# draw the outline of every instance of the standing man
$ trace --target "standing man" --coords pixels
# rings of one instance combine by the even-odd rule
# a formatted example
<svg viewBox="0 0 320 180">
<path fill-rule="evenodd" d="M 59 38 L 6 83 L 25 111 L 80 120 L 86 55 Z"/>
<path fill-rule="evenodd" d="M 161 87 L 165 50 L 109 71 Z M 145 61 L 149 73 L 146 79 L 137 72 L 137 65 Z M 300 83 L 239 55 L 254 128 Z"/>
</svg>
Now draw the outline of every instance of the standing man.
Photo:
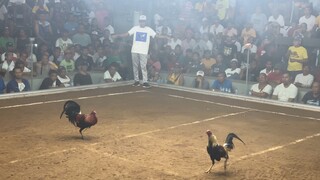
<svg viewBox="0 0 320 180">
<path fill-rule="evenodd" d="M 149 49 L 150 41 L 150 37 L 155 38 L 156 34 L 156 32 L 152 29 L 150 27 L 146 26 L 146 20 L 147 20 L 145 15 L 141 15 L 139 18 L 139 26 L 135 26 L 133 27 L 126 33 L 118 35 L 113 35 L 112 38 L 131 36 L 133 35 L 133 43 L 131 51 L 132 55 L 133 69 L 135 84 L 134 82 L 133 86 L 140 86 L 139 77 L 139 62 L 141 69 L 143 78 L 142 81 L 142 86 L 145 88 L 150 88 L 150 86 L 148 82 L 148 78 L 146 64 L 147 66 L 147 58 Z"/>
</svg>

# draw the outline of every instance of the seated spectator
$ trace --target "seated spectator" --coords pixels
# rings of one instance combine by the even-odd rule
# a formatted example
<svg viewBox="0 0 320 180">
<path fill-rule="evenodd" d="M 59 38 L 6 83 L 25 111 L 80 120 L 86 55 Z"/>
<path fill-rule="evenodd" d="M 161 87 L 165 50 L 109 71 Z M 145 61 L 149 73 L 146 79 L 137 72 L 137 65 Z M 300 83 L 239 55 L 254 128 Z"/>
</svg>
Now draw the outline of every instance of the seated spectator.
<svg viewBox="0 0 320 180">
<path fill-rule="evenodd" d="M 172 38 L 169 39 L 167 45 L 170 46 L 171 50 L 174 50 L 178 44 L 181 48 L 182 42 L 178 37 L 176 33 L 173 33 L 173 34 Z"/>
<path fill-rule="evenodd" d="M 42 13 L 37 16 L 39 16 L 39 20 L 36 21 L 34 27 L 35 34 L 37 38 L 37 41 L 38 43 L 49 44 L 47 45 L 51 44 L 53 32 L 51 26 L 50 22 L 46 20 L 46 18 L 47 14 Z"/>
<path fill-rule="evenodd" d="M 250 53 L 252 54 L 256 54 L 257 52 L 257 47 L 254 43 L 253 45 L 254 41 L 254 38 L 253 37 L 249 37 L 247 41 L 248 41 L 246 45 L 245 43 L 244 47 L 243 45 L 241 49 L 241 54 L 247 54 L 248 49 L 250 49 Z"/>
<path fill-rule="evenodd" d="M 215 36 L 221 36 L 223 34 L 224 30 L 224 28 L 221 24 L 219 19 L 217 18 L 216 17 L 213 21 L 213 25 L 209 27 L 211 28 L 210 29 L 209 32 Z"/>
<path fill-rule="evenodd" d="M 217 77 L 220 72 L 226 72 L 224 71 L 228 68 L 227 67 L 224 63 L 223 56 L 220 54 L 218 54 L 216 58 L 217 62 L 214 66 L 213 64 L 212 71 L 213 73 L 211 74 L 215 77 Z"/>
<path fill-rule="evenodd" d="M 0 94 L 4 94 L 5 93 L 5 89 L 6 89 L 5 83 L 2 76 L 0 74 Z"/>
<path fill-rule="evenodd" d="M 72 41 L 74 44 L 78 44 L 84 47 L 89 45 L 90 43 L 91 45 L 91 39 L 90 35 L 89 35 L 85 32 L 85 28 L 84 25 L 80 25 L 78 29 L 78 33 L 77 33 L 72 37 Z"/>
<path fill-rule="evenodd" d="M 61 61 L 60 66 L 64 67 L 66 69 L 67 73 L 74 72 L 75 70 L 75 64 L 73 59 L 72 58 L 72 54 L 70 50 L 66 50 L 64 53 L 64 60 Z"/>
<path fill-rule="evenodd" d="M 55 47 L 53 53 L 49 58 L 49 61 L 53 62 L 54 64 L 59 65 L 63 59 L 63 55 L 62 55 L 60 47 Z"/>
<path fill-rule="evenodd" d="M 249 66 L 248 73 L 248 77 L 246 77 L 247 70 L 247 66 L 245 63 L 241 70 L 240 75 L 240 79 L 242 80 L 246 80 L 248 78 L 249 81 L 257 82 L 258 77 L 260 73 L 260 71 L 258 67 L 257 61 L 255 60 L 251 60 Z"/>
<path fill-rule="evenodd" d="M 225 59 L 228 63 L 226 64 L 229 64 L 231 60 L 236 58 L 237 56 L 237 47 L 234 43 L 233 39 L 231 37 L 227 36 L 223 42 L 220 47 L 220 49 L 219 53 L 222 53 L 224 57 L 224 61 Z"/>
<path fill-rule="evenodd" d="M 1 37 L 0 35 L 0 52 L 6 52 L 7 50 L 7 44 L 10 43 L 11 43 L 13 47 L 15 46 L 14 43 L 15 42 L 13 38 L 10 36 L 10 32 L 9 27 L 5 27 L 3 33 Z"/>
<path fill-rule="evenodd" d="M 26 51 L 27 48 L 30 43 L 30 39 L 29 39 L 27 34 L 25 30 L 24 29 L 20 29 L 19 32 L 16 42 L 17 46 L 16 48 L 18 52 L 21 52 Z"/>
<path fill-rule="evenodd" d="M 79 25 L 76 20 L 76 18 L 74 14 L 72 13 L 70 13 L 68 19 L 65 23 L 64 25 L 64 29 L 68 31 L 71 35 L 75 34 L 77 29 L 78 29 Z"/>
<path fill-rule="evenodd" d="M 302 73 L 297 75 L 295 79 L 294 84 L 298 87 L 306 88 L 310 88 L 313 82 L 314 78 L 314 76 L 310 74 L 310 69 L 308 65 L 306 65 L 303 67 L 303 71 Z"/>
<path fill-rule="evenodd" d="M 73 43 L 71 39 L 69 38 L 69 34 L 68 30 L 62 29 L 61 32 L 61 37 L 58 38 L 55 43 L 55 47 L 59 47 L 62 52 L 63 52 L 71 45 L 73 45 Z"/>
<path fill-rule="evenodd" d="M 312 31 L 315 25 L 316 21 L 316 17 L 313 15 L 312 14 L 312 9 L 310 7 L 306 7 L 304 10 L 304 16 L 300 17 L 299 21 L 299 25 L 303 24 L 301 23 L 306 23 L 307 25 L 307 31 L 310 31 L 308 32 Z"/>
<path fill-rule="evenodd" d="M 58 66 L 52 62 L 50 61 L 49 60 L 48 54 L 43 54 L 40 61 L 36 64 L 36 71 L 38 76 L 46 76 L 49 72 L 51 70 L 57 70 L 58 68 Z"/>
<path fill-rule="evenodd" d="M 74 79 L 74 86 L 89 85 L 93 84 L 92 83 L 92 79 L 91 76 L 88 72 L 87 70 L 89 66 L 90 65 L 84 62 L 83 61 L 80 65 L 79 63 L 79 68 L 78 73 L 75 74 Z"/>
<path fill-rule="evenodd" d="M 26 91 L 30 91 L 31 89 L 30 85 L 28 81 L 28 80 L 22 78 L 23 74 L 23 72 L 21 68 L 15 67 L 13 70 L 13 72 L 14 78 L 7 83 L 6 90 L 7 93 L 22 92 Z"/>
<path fill-rule="evenodd" d="M 95 64 L 95 69 L 100 71 L 104 71 L 106 67 L 107 62 L 107 58 L 105 54 L 104 48 L 101 46 L 100 45 L 97 49 L 97 51 L 93 56 L 93 60 Z"/>
<path fill-rule="evenodd" d="M 305 23 L 301 23 L 303 24 L 300 24 L 298 29 L 296 29 L 293 33 L 293 37 L 301 36 L 299 37 L 303 38 L 310 38 L 311 36 L 311 32 L 307 31 L 307 24 Z"/>
<path fill-rule="evenodd" d="M 260 71 L 260 74 L 263 73 L 267 75 L 267 76 L 275 70 L 273 70 L 272 61 L 270 60 L 268 60 L 265 65 L 265 69 L 264 69 Z"/>
<path fill-rule="evenodd" d="M 120 75 L 117 71 L 117 66 L 119 66 L 115 63 L 113 63 L 109 65 L 108 69 L 104 74 L 104 81 L 107 83 L 121 81 L 122 79 Z"/>
<path fill-rule="evenodd" d="M 232 79 L 240 79 L 240 74 L 241 70 L 242 69 L 238 68 L 238 60 L 236 59 L 232 59 L 230 63 L 230 68 L 228 68 L 225 70 L 226 76 L 227 78 Z"/>
<path fill-rule="evenodd" d="M 205 73 L 205 75 L 211 75 L 212 73 L 212 67 L 217 63 L 216 59 L 215 59 L 211 56 L 211 52 L 210 50 L 206 50 L 205 52 L 204 50 L 204 57 L 201 61 L 201 65 L 203 66 L 202 68 Z"/>
<path fill-rule="evenodd" d="M 205 77 L 205 75 L 204 71 L 198 71 L 196 74 L 196 78 L 194 79 L 192 83 L 192 87 L 195 88 L 207 90 L 209 90 L 209 82 L 205 79 L 204 75 Z"/>
<path fill-rule="evenodd" d="M 251 87 L 251 89 L 249 93 L 252 96 L 262 98 L 266 98 L 270 97 L 270 96 L 272 92 L 272 88 L 267 82 L 267 75 L 263 73 L 261 73 L 259 77 L 259 83 L 255 84 Z"/>
<path fill-rule="evenodd" d="M 31 74 L 31 70 L 24 65 L 26 65 L 25 62 L 21 61 L 22 60 L 17 60 L 15 63 L 15 67 L 17 67 L 23 70 L 23 75 L 28 76 L 32 75 Z"/>
<path fill-rule="evenodd" d="M 60 82 L 65 86 L 63 87 L 68 87 L 72 86 L 71 83 L 71 79 L 67 74 L 66 68 L 62 66 L 60 66 L 57 71 L 58 75 L 57 77 Z"/>
<path fill-rule="evenodd" d="M 210 49 L 206 46 L 208 45 L 202 40 L 201 35 L 198 31 L 196 34 L 195 32 L 194 38 L 196 43 L 194 44 L 193 48 L 193 52 L 198 52 L 200 55 L 202 57 L 204 53 L 204 51 Z"/>
<path fill-rule="evenodd" d="M 57 78 L 57 74 L 58 74 L 56 70 L 50 70 L 49 73 L 49 77 L 45 78 L 42 82 L 40 87 L 39 90 L 49 89 L 61 87 L 64 87 L 64 84 L 60 82 L 61 81 Z"/>
<path fill-rule="evenodd" d="M 226 73 L 224 72 L 220 72 L 218 75 L 217 81 L 216 79 L 211 87 L 213 91 L 224 92 L 228 93 L 232 93 L 233 92 L 233 88 L 232 83 L 230 80 L 226 79 L 227 77 L 226 78 Z"/>
<path fill-rule="evenodd" d="M 2 65 L 1 70 L 2 73 L 5 74 L 8 72 L 12 71 L 14 68 L 16 59 L 14 57 L 12 52 L 8 52 L 6 53 L 5 54 L 5 59 Z"/>
<path fill-rule="evenodd" d="M 89 65 L 88 70 L 88 71 L 92 71 L 90 70 L 92 69 L 94 65 L 93 58 L 89 56 L 89 51 L 88 47 L 84 46 L 86 47 L 82 47 L 81 50 L 81 55 L 75 62 L 75 66 L 76 70 L 78 70 L 78 66 L 81 64 L 85 63 Z"/>
<path fill-rule="evenodd" d="M 194 73 L 198 71 L 200 68 L 201 70 L 200 65 L 201 61 L 200 60 L 200 54 L 198 52 L 194 52 L 192 56 L 192 61 L 190 62 L 188 62 L 187 67 L 187 72 L 190 73 Z"/>
<path fill-rule="evenodd" d="M 227 24 L 227 26 L 225 30 L 224 31 L 224 36 L 227 36 L 232 37 L 232 38 L 237 36 L 238 34 L 237 29 L 234 28 L 234 24 L 229 21 Z"/>
<path fill-rule="evenodd" d="M 282 84 L 279 84 L 274 90 L 273 94 L 272 99 L 282 101 L 290 102 L 294 102 L 296 97 L 297 97 L 298 92 L 298 88 L 293 84 L 291 82 L 291 78 L 289 73 L 287 72 L 288 73 L 284 73 L 282 77 Z"/>
<path fill-rule="evenodd" d="M 9 41 L 6 45 L 6 51 L 1 55 L 1 59 L 0 60 L 3 61 L 5 60 L 5 54 L 8 53 L 12 53 L 14 59 L 17 59 L 18 56 L 17 55 L 15 52 L 14 44 L 10 42 Z"/>
<path fill-rule="evenodd" d="M 176 63 L 175 67 L 173 67 L 171 71 L 168 75 L 167 80 L 167 84 L 172 84 L 180 86 L 183 86 L 184 85 L 184 81 L 183 68 L 181 65 L 177 64 Z"/>
<path fill-rule="evenodd" d="M 248 39 L 251 38 L 249 37 L 256 38 L 257 35 L 256 34 L 255 28 L 254 30 L 252 26 L 254 26 L 250 23 L 247 23 L 245 27 L 242 31 L 241 36 L 243 44 L 244 45 L 248 43 Z"/>
<path fill-rule="evenodd" d="M 283 74 L 281 68 L 281 67 L 278 63 L 277 66 L 276 64 L 272 73 L 271 71 L 271 73 L 267 75 L 267 80 L 269 84 L 273 87 L 275 87 L 280 84 L 282 80 L 282 76 Z"/>
<path fill-rule="evenodd" d="M 314 82 L 312 85 L 312 90 L 306 93 L 302 99 L 302 103 L 310 105 L 319 106 L 320 106 L 320 86 L 319 82 Z"/>
</svg>

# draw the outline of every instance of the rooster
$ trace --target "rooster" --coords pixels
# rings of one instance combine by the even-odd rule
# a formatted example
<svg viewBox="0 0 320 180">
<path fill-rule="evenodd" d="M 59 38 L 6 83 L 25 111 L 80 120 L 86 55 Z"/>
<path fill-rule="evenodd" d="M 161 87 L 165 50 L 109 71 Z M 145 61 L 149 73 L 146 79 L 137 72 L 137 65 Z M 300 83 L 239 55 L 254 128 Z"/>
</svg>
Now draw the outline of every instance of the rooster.
<svg viewBox="0 0 320 180">
<path fill-rule="evenodd" d="M 65 112 L 67 118 L 68 118 L 70 123 L 71 123 L 75 126 L 80 128 L 79 132 L 80 132 L 82 139 L 84 139 L 83 136 L 82 131 L 87 128 L 89 128 L 97 123 L 98 119 L 95 111 L 93 111 L 89 114 L 81 114 L 80 105 L 77 103 L 73 101 L 70 100 L 64 103 L 62 114 L 61 112 L 60 119 Z"/>
<path fill-rule="evenodd" d="M 214 136 L 210 130 L 209 129 L 206 133 L 208 136 L 208 142 L 207 151 L 209 155 L 212 162 L 212 164 L 210 168 L 205 172 L 208 173 L 209 173 L 215 163 L 215 160 L 220 162 L 221 158 L 225 158 L 224 167 L 225 171 L 226 170 L 227 162 L 229 158 L 228 152 L 229 152 L 235 148 L 235 146 L 233 142 L 233 138 L 235 138 L 239 140 L 244 144 L 245 144 L 237 135 L 233 133 L 229 133 L 227 137 L 223 146 L 219 145 L 217 139 L 215 135 Z"/>
</svg>

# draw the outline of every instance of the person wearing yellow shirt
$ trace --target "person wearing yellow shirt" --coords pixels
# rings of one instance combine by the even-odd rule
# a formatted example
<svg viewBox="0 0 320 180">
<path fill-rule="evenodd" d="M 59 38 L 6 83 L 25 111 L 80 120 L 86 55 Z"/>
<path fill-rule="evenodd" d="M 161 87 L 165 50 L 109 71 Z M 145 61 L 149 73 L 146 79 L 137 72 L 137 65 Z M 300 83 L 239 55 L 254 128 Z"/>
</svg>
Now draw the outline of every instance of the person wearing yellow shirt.
<svg viewBox="0 0 320 180">
<path fill-rule="evenodd" d="M 224 20 L 226 18 L 229 7 L 229 0 L 217 0 L 216 3 L 217 14 L 220 20 Z"/>
<path fill-rule="evenodd" d="M 306 64 L 308 59 L 308 54 L 306 49 L 302 46 L 301 45 L 301 41 L 302 41 L 301 37 L 297 36 L 299 37 L 295 37 L 293 42 L 293 46 L 290 46 L 287 53 L 288 61 L 288 65 L 287 70 L 290 74 L 293 79 L 295 78 L 297 74 L 301 73 L 303 68 L 303 64 Z"/>
<path fill-rule="evenodd" d="M 207 75 L 211 75 L 212 73 L 212 66 L 216 64 L 217 63 L 216 59 L 212 58 L 211 55 L 211 51 L 209 50 L 205 50 L 204 53 L 204 57 L 201 61 L 201 65 L 203 66 L 203 70 L 206 76 Z"/>
<path fill-rule="evenodd" d="M 248 43 L 248 39 L 251 37 L 252 38 L 256 38 L 257 34 L 256 36 L 256 32 L 254 28 L 253 30 L 253 25 L 251 23 L 247 23 L 245 28 L 242 30 L 241 37 L 243 41 L 243 45 L 247 44 Z"/>
<path fill-rule="evenodd" d="M 171 84 L 179 86 L 183 86 L 184 85 L 184 81 L 183 68 L 180 64 L 177 63 L 173 69 L 172 68 L 171 73 L 168 74 L 167 79 L 167 84 Z"/>
</svg>

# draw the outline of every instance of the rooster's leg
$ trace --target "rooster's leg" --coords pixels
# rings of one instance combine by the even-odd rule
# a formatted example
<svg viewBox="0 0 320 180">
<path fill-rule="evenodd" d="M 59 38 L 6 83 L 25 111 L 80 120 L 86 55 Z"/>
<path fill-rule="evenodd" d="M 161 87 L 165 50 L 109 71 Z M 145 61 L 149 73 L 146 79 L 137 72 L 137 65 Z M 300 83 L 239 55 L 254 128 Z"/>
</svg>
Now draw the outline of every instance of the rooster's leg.
<svg viewBox="0 0 320 180">
<path fill-rule="evenodd" d="M 82 132 L 85 128 L 81 128 L 79 131 L 81 135 L 82 139 L 84 139 Z"/>
<path fill-rule="evenodd" d="M 211 170 L 214 165 L 214 161 L 212 161 L 212 165 L 210 167 L 207 171 L 204 172 L 206 173 L 210 173 Z"/>
<path fill-rule="evenodd" d="M 228 153 L 225 158 L 226 158 L 225 162 L 224 163 L 224 170 L 226 171 L 227 166 L 227 162 L 229 158 Z"/>
</svg>

